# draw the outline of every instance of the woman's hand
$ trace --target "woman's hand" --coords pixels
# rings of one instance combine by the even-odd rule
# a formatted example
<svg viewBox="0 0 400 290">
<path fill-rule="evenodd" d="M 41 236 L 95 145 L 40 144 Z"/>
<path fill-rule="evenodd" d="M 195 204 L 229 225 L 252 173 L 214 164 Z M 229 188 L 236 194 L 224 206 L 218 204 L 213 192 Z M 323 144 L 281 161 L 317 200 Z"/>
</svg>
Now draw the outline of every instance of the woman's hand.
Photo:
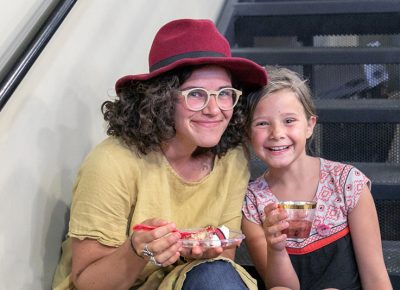
<svg viewBox="0 0 400 290">
<path fill-rule="evenodd" d="M 150 231 L 142 231 L 134 232 L 121 246 L 117 247 L 105 246 L 96 240 L 90 239 L 80 240 L 74 237 L 71 242 L 72 250 L 72 268 L 71 279 L 76 289 L 94 289 L 98 290 L 119 289 L 129 289 L 133 285 L 148 262 L 148 260 L 160 266 L 166 266 L 175 262 L 179 258 L 181 247 L 180 234 L 171 232 L 177 227 L 172 223 L 158 219 L 150 219 L 143 222 L 150 225 L 159 227 Z M 147 245 L 148 252 L 153 256 L 144 256 L 143 251 Z"/>
<path fill-rule="evenodd" d="M 183 247 L 181 252 L 181 256 L 187 260 L 210 259 L 215 258 L 221 255 L 232 260 L 234 260 L 236 249 L 241 243 L 241 239 L 236 241 L 232 241 L 227 245 L 222 246 L 218 246 L 214 243 L 215 246 L 208 247 L 200 245 L 200 241 L 197 244 L 195 240 L 192 247 Z"/>
<path fill-rule="evenodd" d="M 143 224 L 156 227 L 155 229 L 143 231 L 135 231 L 130 238 L 132 243 L 133 250 L 142 258 L 160 266 L 167 266 L 173 264 L 179 259 L 182 243 L 180 240 L 180 233 L 172 231 L 176 230 L 176 225 L 165 220 L 153 218 L 154 219 L 149 219 L 143 222 Z"/>
<path fill-rule="evenodd" d="M 181 256 L 183 256 L 186 260 L 207 259 L 211 259 L 217 257 L 223 253 L 224 249 L 223 247 L 218 247 L 206 248 L 200 246 L 200 245 L 198 246 L 194 246 L 190 248 L 183 248 L 181 251 Z"/>
<path fill-rule="evenodd" d="M 286 234 L 282 234 L 283 230 L 289 227 L 289 223 L 286 220 L 288 216 L 286 212 L 278 207 L 278 204 L 274 203 L 269 203 L 264 209 L 265 215 L 266 217 L 263 223 L 263 227 L 268 246 L 269 248 L 277 251 L 281 251 L 285 249 L 286 239 L 287 238 Z"/>
</svg>

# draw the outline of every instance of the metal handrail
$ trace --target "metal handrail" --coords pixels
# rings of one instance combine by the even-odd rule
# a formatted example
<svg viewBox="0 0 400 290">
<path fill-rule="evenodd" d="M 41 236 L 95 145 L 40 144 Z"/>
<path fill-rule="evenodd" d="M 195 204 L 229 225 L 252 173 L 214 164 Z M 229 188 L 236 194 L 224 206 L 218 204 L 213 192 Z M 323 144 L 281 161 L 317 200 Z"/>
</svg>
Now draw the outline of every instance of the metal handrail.
<svg viewBox="0 0 400 290">
<path fill-rule="evenodd" d="M 61 0 L 54 8 L 47 18 L 38 32 L 16 60 L 15 64 L 11 66 L 11 67 L 5 75 L 5 77 L 0 83 L 0 111 L 1 111 L 17 87 L 51 38 L 74 5 L 77 0 Z"/>
</svg>

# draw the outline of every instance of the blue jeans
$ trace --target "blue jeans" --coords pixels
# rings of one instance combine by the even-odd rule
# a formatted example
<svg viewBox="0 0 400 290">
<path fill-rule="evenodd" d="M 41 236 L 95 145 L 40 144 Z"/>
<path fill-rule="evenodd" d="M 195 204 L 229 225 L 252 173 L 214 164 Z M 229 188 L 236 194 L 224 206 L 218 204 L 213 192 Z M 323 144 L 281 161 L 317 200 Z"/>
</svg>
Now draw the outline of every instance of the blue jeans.
<svg viewBox="0 0 400 290">
<path fill-rule="evenodd" d="M 226 261 L 218 260 L 219 261 L 208 262 L 198 265 L 191 270 L 186 274 L 186 278 L 183 285 L 182 290 L 244 290 L 244 289 L 248 290 L 247 286 L 245 285 L 240 276 L 234 268 L 230 263 Z"/>
</svg>

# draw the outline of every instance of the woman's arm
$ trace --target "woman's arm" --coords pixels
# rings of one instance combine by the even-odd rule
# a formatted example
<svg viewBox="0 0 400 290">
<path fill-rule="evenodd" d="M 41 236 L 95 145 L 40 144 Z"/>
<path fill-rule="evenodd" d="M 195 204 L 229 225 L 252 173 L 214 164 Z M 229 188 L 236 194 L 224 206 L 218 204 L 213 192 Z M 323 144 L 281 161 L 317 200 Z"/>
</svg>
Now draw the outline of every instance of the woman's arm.
<svg viewBox="0 0 400 290">
<path fill-rule="evenodd" d="M 179 258 L 179 251 L 182 243 L 178 241 L 180 237 L 178 233 L 171 233 L 175 225 L 162 223 L 165 225 L 149 232 L 140 232 L 136 233 L 132 236 L 118 248 L 104 246 L 95 240 L 89 239 L 80 240 L 75 238 L 72 239 L 72 271 L 71 278 L 74 285 L 78 290 L 91 289 L 102 290 L 110 289 L 114 290 L 125 289 L 129 289 L 134 283 L 145 266 L 148 262 L 148 258 L 139 257 L 132 248 L 133 247 L 140 256 L 145 245 L 147 244 L 149 250 L 155 253 L 156 261 L 165 266 L 172 264 Z M 151 225 L 160 225 L 159 221 Z"/>
<path fill-rule="evenodd" d="M 109 247 L 102 245 L 95 240 L 88 239 L 80 240 L 73 238 L 72 243 L 73 258 L 71 279 L 74 285 L 78 289 L 129 289 L 137 278 L 141 271 L 147 263 L 147 261 L 135 255 L 133 251 L 129 248 L 129 240 L 118 248 Z"/>
<path fill-rule="evenodd" d="M 276 208 L 276 204 L 270 204 L 265 207 L 266 219 L 263 225 L 265 229 L 260 225 L 251 222 L 244 217 L 242 221 L 242 228 L 243 232 L 246 236 L 246 244 L 253 262 L 258 272 L 263 279 L 268 288 L 272 287 L 281 286 L 287 287 L 294 290 L 300 288 L 298 279 L 285 248 L 286 236 L 280 233 L 288 224 L 279 222 L 286 218 L 285 213 L 277 214 L 273 214 L 272 211 Z"/>
<path fill-rule="evenodd" d="M 365 186 L 362 192 L 358 203 L 349 215 L 348 220 L 354 249 L 363 289 L 368 290 L 378 289 L 383 290 L 392 288 L 384 262 L 382 248 L 380 232 L 377 214 L 373 198 L 371 193 L 367 186 Z"/>
</svg>

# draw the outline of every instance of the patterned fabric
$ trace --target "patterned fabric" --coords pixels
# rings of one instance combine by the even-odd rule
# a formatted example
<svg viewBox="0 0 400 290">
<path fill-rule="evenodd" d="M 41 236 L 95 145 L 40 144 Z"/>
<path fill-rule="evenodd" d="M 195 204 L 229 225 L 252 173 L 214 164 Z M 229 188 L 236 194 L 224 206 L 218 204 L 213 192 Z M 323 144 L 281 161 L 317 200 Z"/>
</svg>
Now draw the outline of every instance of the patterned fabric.
<svg viewBox="0 0 400 290">
<path fill-rule="evenodd" d="M 363 173 L 353 166 L 320 158 L 320 181 L 314 199 L 317 203 L 317 210 L 309 238 L 303 239 L 288 239 L 286 245 L 287 249 L 290 254 L 302 254 L 310 252 L 320 248 L 344 236 L 348 233 L 348 227 L 347 216 L 357 204 L 362 190 L 365 185 L 370 186 L 370 180 Z M 278 202 L 278 200 L 271 191 L 263 175 L 249 183 L 242 210 L 246 218 L 254 223 L 261 224 L 265 218 L 264 207 L 271 202 Z"/>
</svg>

